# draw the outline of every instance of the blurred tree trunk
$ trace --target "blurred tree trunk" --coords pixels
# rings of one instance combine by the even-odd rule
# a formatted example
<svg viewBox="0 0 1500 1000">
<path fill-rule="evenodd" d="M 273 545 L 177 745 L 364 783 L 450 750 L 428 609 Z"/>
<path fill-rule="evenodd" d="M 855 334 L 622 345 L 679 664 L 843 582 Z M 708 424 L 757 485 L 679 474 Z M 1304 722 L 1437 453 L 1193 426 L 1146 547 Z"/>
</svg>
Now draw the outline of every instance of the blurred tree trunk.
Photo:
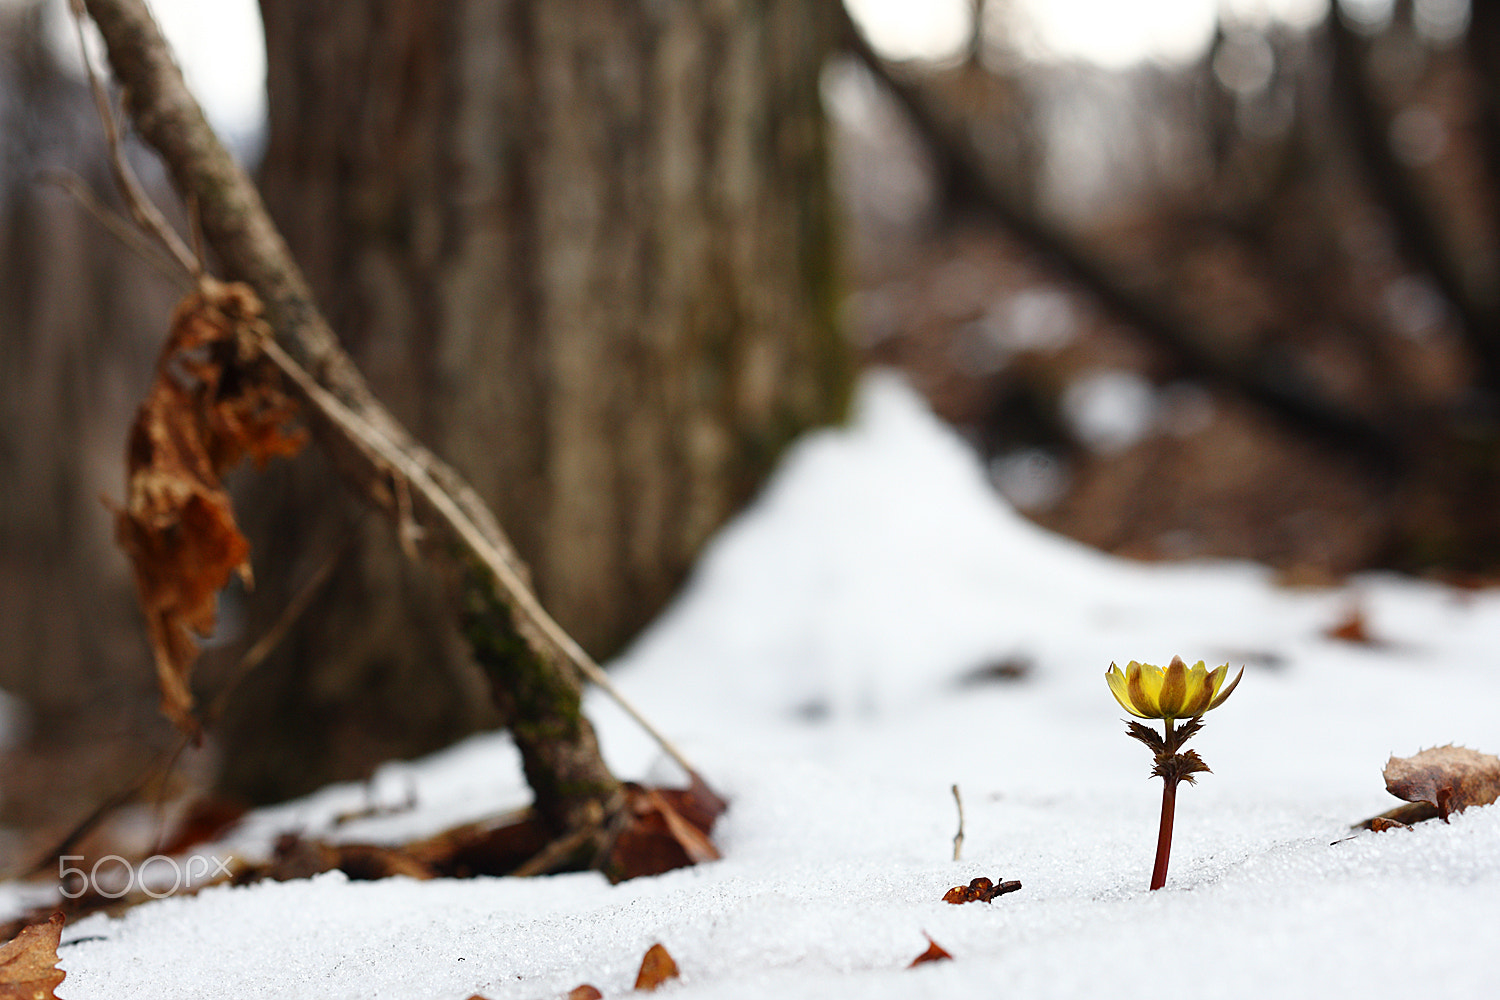
<svg viewBox="0 0 1500 1000">
<path fill-rule="evenodd" d="M 61 188 L 44 182 L 43 173 L 65 171 L 78 175 L 109 204 L 114 202 L 97 121 L 85 85 L 67 75 L 47 46 L 39 7 L 0 7 L 0 324 L 0 636 L 0 689 L 20 695 L 43 715 L 42 728 L 56 725 L 88 703 L 92 711 L 108 710 L 111 728 L 129 728 L 123 717 L 153 711 L 156 698 L 128 565 L 114 547 L 111 520 L 99 497 L 121 497 L 125 431 L 144 392 L 177 289 L 113 239 Z M 162 189 L 154 163 L 137 161 L 148 187 Z"/>
<path fill-rule="evenodd" d="M 271 125 L 262 181 L 268 203 L 333 322 L 380 396 L 417 435 L 458 466 L 498 512 L 555 617 L 598 657 L 613 653 L 668 600 L 704 540 L 749 497 L 793 434 L 840 415 L 849 375 L 833 319 L 834 249 L 818 77 L 831 36 L 827 5 L 775 0 L 643 4 L 630 0 L 493 0 L 265 1 Z M 294 793 L 397 752 L 424 750 L 488 720 L 434 581 L 402 559 L 385 530 L 373 525 L 347 552 L 331 587 L 238 702 L 226 726 L 226 786 L 259 799 Z M 261 485 L 250 531 L 260 575 L 250 618 L 263 627 L 356 517 L 312 456 Z"/>
</svg>

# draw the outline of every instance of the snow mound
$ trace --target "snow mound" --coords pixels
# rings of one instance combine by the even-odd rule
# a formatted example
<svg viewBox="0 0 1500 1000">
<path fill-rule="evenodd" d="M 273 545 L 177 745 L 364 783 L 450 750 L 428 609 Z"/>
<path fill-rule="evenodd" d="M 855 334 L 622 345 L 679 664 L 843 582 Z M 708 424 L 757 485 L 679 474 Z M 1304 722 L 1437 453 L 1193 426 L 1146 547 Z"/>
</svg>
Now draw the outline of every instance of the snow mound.
<svg viewBox="0 0 1500 1000">
<path fill-rule="evenodd" d="M 1379 776 L 1387 756 L 1447 742 L 1500 750 L 1500 678 L 1491 653 L 1500 630 L 1500 598 L 1380 576 L 1324 593 L 1277 590 L 1263 569 L 1246 564 L 1133 565 L 1041 532 L 997 499 L 971 453 L 894 376 L 874 375 L 865 382 L 851 426 L 812 435 L 794 449 L 759 501 L 715 540 L 682 598 L 613 668 L 619 684 L 734 802 L 715 833 L 724 861 L 610 887 L 593 873 L 538 879 L 355 883 L 336 873 L 298 882 L 206 891 L 68 925 L 62 951 L 69 1000 L 436 997 L 535 1000 L 590 981 L 610 997 L 628 992 L 647 946 L 662 941 L 683 971 L 668 993 L 684 998 L 1147 997 L 1178 989 L 1200 998 L 1327 998 L 1411 988 L 1446 997 L 1500 996 L 1500 969 L 1486 959 L 1500 916 L 1500 810 L 1490 806 L 1406 831 L 1353 833 L 1348 825 L 1391 806 Z M 1174 654 L 1246 666 L 1246 679 L 1193 742 L 1215 771 L 1180 793 L 1172 870 L 1165 890 L 1147 893 L 1159 798 L 1146 751 L 1128 738 L 1102 677 L 1110 661 L 1165 661 Z M 526 801 L 513 746 L 492 734 L 421 762 L 388 765 L 369 787 L 344 786 L 255 816 L 238 845 L 262 846 L 281 828 L 326 833 L 337 811 L 414 796 L 415 810 L 346 826 L 338 835 L 395 841 Z M 595 692 L 587 702 L 612 765 L 624 776 L 671 779 L 672 770 L 625 716 Z M 1022 880 L 1025 888 L 989 904 L 945 905 L 943 892 L 976 876 Z M 1382 645 L 1342 644 L 1324 633 L 1357 605 Z M 951 860 L 958 783 L 967 818 L 963 861 Z M 932 935 L 956 960 L 907 969 Z M 976 669 L 1011 664 L 1020 680 L 974 680 Z"/>
</svg>

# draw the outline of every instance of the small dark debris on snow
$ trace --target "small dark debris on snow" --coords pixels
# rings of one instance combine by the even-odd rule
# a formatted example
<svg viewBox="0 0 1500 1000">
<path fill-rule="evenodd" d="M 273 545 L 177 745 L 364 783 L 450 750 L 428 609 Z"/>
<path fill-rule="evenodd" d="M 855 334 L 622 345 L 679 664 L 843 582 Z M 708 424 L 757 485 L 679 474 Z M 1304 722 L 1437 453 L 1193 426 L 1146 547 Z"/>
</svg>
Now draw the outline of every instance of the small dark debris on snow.
<svg viewBox="0 0 1500 1000">
<path fill-rule="evenodd" d="M 956 904 L 978 901 L 989 903 L 999 896 L 1020 890 L 1023 886 L 1020 881 L 1001 881 L 997 883 L 983 876 L 971 880 L 968 886 L 955 886 L 942 897 L 945 902 Z"/>
</svg>

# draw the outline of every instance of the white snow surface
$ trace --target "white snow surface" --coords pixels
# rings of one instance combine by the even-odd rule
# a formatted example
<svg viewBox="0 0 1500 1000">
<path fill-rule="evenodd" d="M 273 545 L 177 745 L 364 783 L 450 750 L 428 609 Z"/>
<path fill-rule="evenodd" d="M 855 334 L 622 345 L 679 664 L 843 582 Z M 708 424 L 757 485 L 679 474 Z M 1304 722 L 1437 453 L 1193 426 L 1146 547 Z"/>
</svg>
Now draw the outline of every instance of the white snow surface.
<svg viewBox="0 0 1500 1000">
<path fill-rule="evenodd" d="M 975 997 L 1335 997 L 1409 992 L 1442 997 L 1500 997 L 1500 809 L 1486 807 L 1404 831 L 1354 833 L 1349 825 L 1395 805 L 1381 781 L 1386 758 L 1449 742 L 1500 751 L 1500 596 L 1375 575 L 1331 591 L 1283 590 L 1264 568 L 1247 564 L 1140 565 L 1108 557 L 1033 527 L 996 498 L 973 454 L 892 375 L 867 376 L 851 425 L 802 440 L 754 506 L 716 538 L 682 597 L 612 669 L 618 684 L 733 803 L 713 833 L 724 860 L 615 886 L 590 873 L 531 879 L 351 882 L 337 872 L 302 881 L 208 890 L 65 926 L 61 996 L 74 1000 L 272 997 L 535 1000 L 590 982 L 608 997 L 630 992 L 643 952 L 661 941 L 683 971 L 662 995 L 686 998 Z M 487 734 L 424 761 L 387 765 L 368 786 L 342 786 L 253 816 L 222 850 L 260 851 L 278 830 L 396 842 L 526 803 L 528 795 L 509 739 Z M 1164 891 L 1147 892 L 1161 795 L 1146 749 L 1129 738 L 1102 675 L 1112 660 L 1164 663 L 1174 655 L 1246 667 L 1243 682 L 1192 743 L 1214 770 L 1180 792 L 1170 878 Z M 595 691 L 587 702 L 611 764 L 621 776 L 671 783 L 681 776 L 622 713 Z M 992 903 L 944 904 L 944 891 L 981 875 L 1025 884 Z M 415 793 L 416 809 L 329 830 L 334 814 L 372 802 L 396 803 Z M 1382 645 L 1360 646 L 1323 636 L 1356 605 Z M 1021 681 L 964 682 L 977 669 L 1007 661 L 1030 666 Z M 952 861 L 957 783 L 967 819 L 962 860 Z M 909 968 L 931 935 L 955 960 Z"/>
</svg>

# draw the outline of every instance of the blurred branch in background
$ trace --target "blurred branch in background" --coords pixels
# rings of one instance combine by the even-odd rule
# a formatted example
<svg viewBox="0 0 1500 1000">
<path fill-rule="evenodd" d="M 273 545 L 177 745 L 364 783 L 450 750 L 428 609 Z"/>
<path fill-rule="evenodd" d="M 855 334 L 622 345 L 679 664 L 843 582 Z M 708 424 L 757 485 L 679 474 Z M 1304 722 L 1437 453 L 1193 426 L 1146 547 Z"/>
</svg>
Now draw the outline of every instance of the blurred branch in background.
<svg viewBox="0 0 1500 1000">
<path fill-rule="evenodd" d="M 960 274 L 960 254 L 996 288 L 991 304 L 930 300 L 953 318 L 909 318 L 904 332 L 885 319 L 877 354 L 912 367 L 937 407 L 976 437 L 1004 485 L 1018 468 L 1061 468 L 1061 488 L 1044 490 L 1030 512 L 1043 523 L 1112 550 L 1155 555 L 1245 555 L 1334 575 L 1377 565 L 1420 571 L 1493 573 L 1500 564 L 1500 530 L 1483 510 L 1500 500 L 1495 374 L 1500 370 L 1496 213 L 1495 16 L 1477 12 L 1468 30 L 1446 5 L 1396 3 L 1384 18 L 1362 7 L 1358 24 L 1335 3 L 1320 23 L 1296 26 L 1222 12 L 1211 44 L 1196 58 L 1107 72 L 1063 59 L 1018 55 L 990 9 L 985 39 L 971 38 L 959 65 L 883 58 L 846 17 L 846 48 L 899 108 L 929 160 L 937 202 L 923 253 L 952 255 L 931 286 Z M 1078 293 L 1075 333 L 1030 344 L 1015 333 L 1002 290 L 1039 279 Z M 994 165 L 999 136 L 1022 120 L 1036 125 L 1034 171 L 1022 179 Z M 1000 79 L 1029 109 L 1000 121 L 963 73 Z M 1162 422 L 1195 393 L 1205 394 L 1185 424 Z M 977 257 L 978 227 L 989 227 L 999 248 Z M 1101 420 L 1137 430 L 1094 438 Z M 1135 399 L 1093 391 L 1107 378 Z M 1025 421 L 1046 435 L 1026 439 Z"/>
<path fill-rule="evenodd" d="M 1474 273 L 1472 254 L 1464 255 L 1446 232 L 1433 198 L 1422 190 L 1422 184 L 1392 148 L 1393 121 L 1370 78 L 1371 43 L 1355 34 L 1344 13 L 1336 10 L 1327 19 L 1332 80 L 1337 105 L 1353 139 L 1371 194 L 1385 210 L 1407 256 L 1429 275 L 1456 314 L 1458 328 L 1477 361 L 1479 382 L 1490 392 L 1500 391 L 1500 313 L 1496 312 L 1494 275 Z"/>
<path fill-rule="evenodd" d="M 1238 394 L 1271 412 L 1298 432 L 1311 436 L 1335 448 L 1355 452 L 1383 470 L 1396 461 L 1396 441 L 1386 429 L 1340 408 L 1272 366 L 1239 362 L 1215 352 L 1205 338 L 1197 335 L 1160 300 L 1136 291 L 1058 226 L 1043 218 L 1031 205 L 997 183 L 956 121 L 962 121 L 962 109 L 944 107 L 916 75 L 904 75 L 880 57 L 845 12 L 843 23 L 846 46 L 903 107 L 930 152 L 944 197 L 954 206 L 981 211 L 1019 242 L 1038 251 L 1058 277 L 1076 284 L 1114 316 L 1167 351 L 1175 360 L 1181 374 Z"/>
</svg>

